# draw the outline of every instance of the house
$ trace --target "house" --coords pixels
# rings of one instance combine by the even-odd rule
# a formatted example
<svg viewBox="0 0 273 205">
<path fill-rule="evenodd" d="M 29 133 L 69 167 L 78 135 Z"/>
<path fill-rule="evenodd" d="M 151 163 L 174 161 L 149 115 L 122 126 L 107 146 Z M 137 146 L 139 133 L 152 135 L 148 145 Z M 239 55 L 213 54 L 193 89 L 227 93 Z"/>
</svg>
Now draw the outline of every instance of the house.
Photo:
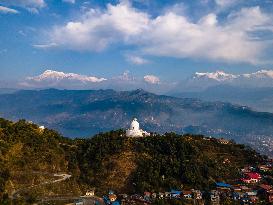
<svg viewBox="0 0 273 205">
<path fill-rule="evenodd" d="M 264 191 L 268 191 L 273 190 L 273 187 L 270 185 L 264 184 L 260 184 L 262 185 L 259 185 L 260 190 Z"/>
<path fill-rule="evenodd" d="M 183 192 L 182 190 L 183 197 L 187 199 L 192 199 L 193 198 L 192 191 L 190 191 L 184 190 Z"/>
<path fill-rule="evenodd" d="M 171 198 L 171 192 L 165 192 L 165 198 Z"/>
<path fill-rule="evenodd" d="M 250 200 L 250 202 L 255 204 L 256 203 L 258 202 L 259 198 L 256 196 L 249 196 Z"/>
<path fill-rule="evenodd" d="M 260 188 L 258 192 L 260 193 L 258 194 L 264 195 L 267 199 L 269 203 L 273 203 L 273 187 L 270 185 L 263 184 L 259 186 Z"/>
<path fill-rule="evenodd" d="M 152 193 L 151 197 L 154 199 L 156 199 L 157 195 L 156 193 Z"/>
<path fill-rule="evenodd" d="M 245 193 L 249 196 L 256 196 L 257 195 L 257 191 L 252 190 Z"/>
<path fill-rule="evenodd" d="M 229 164 L 230 162 L 231 161 L 227 158 L 226 158 L 223 160 L 223 164 Z"/>
<path fill-rule="evenodd" d="M 241 192 L 242 191 L 241 187 L 237 185 L 236 187 L 236 185 L 232 187 L 233 191 L 236 192 Z"/>
<path fill-rule="evenodd" d="M 160 192 L 158 194 L 158 198 L 161 199 L 163 199 L 165 197 L 164 193 Z"/>
<path fill-rule="evenodd" d="M 250 203 L 250 199 L 248 195 L 246 193 L 241 199 L 241 204 L 247 204 L 248 205 Z"/>
<path fill-rule="evenodd" d="M 90 190 L 86 192 L 85 196 L 90 197 L 94 196 L 95 194 L 95 190 L 93 189 L 94 190 Z"/>
<path fill-rule="evenodd" d="M 273 203 L 273 190 L 271 190 L 267 192 L 268 201 L 269 203 Z"/>
<path fill-rule="evenodd" d="M 109 194 L 114 194 L 114 191 L 113 190 L 109 190 L 108 194 L 111 195 Z"/>
<path fill-rule="evenodd" d="M 219 138 L 221 139 L 218 139 L 218 142 L 222 144 L 229 144 L 231 142 L 228 140 L 223 138 Z"/>
<path fill-rule="evenodd" d="M 225 190 L 229 190 L 233 187 L 229 184 L 227 184 L 223 182 L 217 182 L 216 185 L 217 189 Z"/>
<path fill-rule="evenodd" d="M 212 204 L 219 204 L 220 200 L 220 196 L 218 191 L 216 190 L 211 190 L 210 196 Z"/>
<path fill-rule="evenodd" d="M 240 187 L 242 191 L 243 192 L 247 192 L 252 190 L 248 187 L 246 186 L 245 186 L 240 186 Z"/>
<path fill-rule="evenodd" d="M 84 204 L 82 199 L 80 200 L 78 200 L 73 203 L 76 205 L 83 205 Z"/>
<path fill-rule="evenodd" d="M 198 200 L 202 200 L 202 192 L 199 190 L 192 190 L 193 196 L 194 199 Z"/>
<path fill-rule="evenodd" d="M 181 193 L 183 192 L 176 190 L 171 190 L 171 197 L 174 198 L 180 198 L 181 197 Z"/>
<path fill-rule="evenodd" d="M 245 178 L 242 178 L 241 181 L 248 184 L 252 183 L 256 183 L 260 181 L 261 177 L 262 176 L 258 173 L 254 172 L 247 172 L 249 173 L 245 173 Z"/>
<path fill-rule="evenodd" d="M 110 202 L 115 202 L 117 198 L 118 197 L 114 194 L 109 194 L 108 199 L 109 197 Z"/>
<path fill-rule="evenodd" d="M 104 203 L 107 205 L 120 205 L 120 204 L 117 200 L 117 196 L 115 195 L 113 191 L 110 190 L 108 196 L 103 196 Z"/>
<path fill-rule="evenodd" d="M 240 198 L 240 193 L 236 192 L 232 192 L 232 199 L 236 201 L 240 199 L 241 197 Z"/>
<path fill-rule="evenodd" d="M 151 193 L 149 192 L 144 192 L 144 200 L 147 201 L 151 201 Z"/>
<path fill-rule="evenodd" d="M 103 196 L 103 200 L 106 205 L 111 205 L 111 201 L 110 200 L 107 196 Z"/>
<path fill-rule="evenodd" d="M 270 170 L 272 168 L 270 166 L 264 165 L 260 165 L 259 167 L 260 171 L 261 171 L 265 172 Z"/>
</svg>

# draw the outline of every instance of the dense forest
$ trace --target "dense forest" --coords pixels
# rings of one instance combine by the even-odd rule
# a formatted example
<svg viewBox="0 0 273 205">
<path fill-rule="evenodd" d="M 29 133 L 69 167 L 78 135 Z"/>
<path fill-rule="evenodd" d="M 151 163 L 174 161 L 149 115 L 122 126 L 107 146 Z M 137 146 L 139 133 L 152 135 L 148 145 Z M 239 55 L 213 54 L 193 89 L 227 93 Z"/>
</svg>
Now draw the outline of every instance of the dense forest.
<svg viewBox="0 0 273 205">
<path fill-rule="evenodd" d="M 120 193 L 141 193 L 145 191 L 164 191 L 173 188 L 193 188 L 205 190 L 212 188 L 217 181 L 231 182 L 238 177 L 238 169 L 246 165 L 258 163 L 265 157 L 261 156 L 249 147 L 231 142 L 227 145 L 219 143 L 218 139 L 194 135 L 178 135 L 174 133 L 167 133 L 163 135 L 154 134 L 150 137 L 144 138 L 127 138 L 123 129 L 98 134 L 91 138 L 85 139 L 71 139 L 63 137 L 53 130 L 43 129 L 32 123 L 22 120 L 13 122 L 0 118 L 0 204 L 9 204 L 11 200 L 16 200 L 16 204 L 25 203 L 31 203 L 47 197 L 58 196 L 78 196 L 87 190 L 94 187 L 98 196 L 104 194 L 110 189 Z M 69 179 L 55 183 L 42 183 L 46 181 L 53 181 L 56 173 L 69 174 Z"/>
</svg>

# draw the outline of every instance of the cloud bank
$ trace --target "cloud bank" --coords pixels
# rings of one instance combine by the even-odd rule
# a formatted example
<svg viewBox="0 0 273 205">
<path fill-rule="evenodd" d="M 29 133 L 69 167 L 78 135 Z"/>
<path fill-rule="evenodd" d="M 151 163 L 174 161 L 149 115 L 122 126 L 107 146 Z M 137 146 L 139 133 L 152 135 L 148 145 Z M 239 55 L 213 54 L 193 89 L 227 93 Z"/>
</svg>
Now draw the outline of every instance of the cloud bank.
<svg viewBox="0 0 273 205">
<path fill-rule="evenodd" d="M 108 4 L 106 9 L 90 9 L 77 20 L 71 21 L 63 25 L 56 26 L 48 32 L 48 45 L 56 45 L 61 48 L 79 51 L 92 51 L 98 52 L 103 50 L 114 44 L 121 44 L 125 46 L 134 46 L 136 50 L 142 53 L 157 56 L 161 56 L 183 58 L 208 59 L 214 61 L 237 62 L 245 62 L 255 64 L 262 63 L 266 50 L 272 46 L 272 41 L 267 41 L 259 36 L 259 32 L 265 31 L 272 34 L 272 14 L 264 13 L 259 6 L 246 8 L 231 13 L 224 18 L 220 20 L 216 13 L 210 13 L 195 21 L 182 14 L 169 10 L 162 14 L 155 17 L 146 12 L 137 9 L 127 2 L 122 2 L 116 5 Z M 218 4 L 226 7 L 229 1 L 217 0 Z M 142 62 L 135 58 L 135 62 Z"/>
<path fill-rule="evenodd" d="M 6 14 L 10 13 L 11 14 L 15 14 L 19 13 L 17 10 L 2 6 L 0 6 L 0 13 L 5 13 Z"/>
<path fill-rule="evenodd" d="M 5 5 L 19 7 L 24 8 L 33 13 L 38 13 L 40 9 L 46 6 L 46 4 L 44 0 L 0 0 L 0 3 Z"/>
</svg>

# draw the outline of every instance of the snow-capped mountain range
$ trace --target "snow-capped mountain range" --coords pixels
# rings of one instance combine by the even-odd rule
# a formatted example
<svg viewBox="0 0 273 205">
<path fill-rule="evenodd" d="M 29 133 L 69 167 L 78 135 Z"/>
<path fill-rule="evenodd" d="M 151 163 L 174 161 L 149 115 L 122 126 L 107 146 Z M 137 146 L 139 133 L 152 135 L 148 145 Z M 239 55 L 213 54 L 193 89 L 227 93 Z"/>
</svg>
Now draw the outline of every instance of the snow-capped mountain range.
<svg viewBox="0 0 273 205">
<path fill-rule="evenodd" d="M 273 87 L 273 70 L 269 70 L 263 69 L 256 72 L 250 73 L 237 74 L 227 73 L 223 71 L 209 72 L 197 72 L 185 81 L 178 84 L 178 86 L 173 90 L 182 91 L 198 91 L 203 90 L 209 87 L 220 85 L 229 85 L 237 87 L 247 87 L 251 88 L 256 87 Z"/>
<path fill-rule="evenodd" d="M 168 89 L 168 85 L 160 82 L 160 78 L 154 75 L 148 74 L 141 77 L 136 77 L 131 75 L 129 71 L 125 71 L 123 74 L 109 78 L 93 76 L 83 75 L 75 73 L 67 73 L 59 71 L 48 69 L 39 75 L 35 76 L 28 77 L 20 82 L 18 87 L 28 89 L 41 89 L 48 88 L 71 89 L 104 89 L 127 90 L 132 90 L 140 88 L 151 91 L 156 91 L 160 86 L 161 90 Z"/>
<path fill-rule="evenodd" d="M 40 82 L 46 80 L 53 80 L 57 81 L 68 80 L 77 80 L 83 82 L 83 83 L 86 82 L 96 83 L 101 82 L 107 80 L 106 78 L 100 78 L 92 76 L 89 76 L 72 73 L 67 73 L 51 70 L 46 70 L 40 75 L 32 77 L 28 77 L 27 80 L 32 80 L 38 82 Z"/>
<path fill-rule="evenodd" d="M 193 76 L 192 78 L 195 79 L 210 79 L 215 80 L 220 82 L 221 81 L 231 80 L 237 78 L 237 75 L 230 74 L 226 73 L 223 71 L 218 71 L 214 72 L 207 72 L 203 73 L 201 72 L 196 72 Z"/>
<path fill-rule="evenodd" d="M 132 75 L 126 70 L 122 75 L 109 78 L 83 75 L 75 73 L 68 73 L 52 70 L 46 70 L 41 74 L 36 76 L 28 77 L 20 83 L 19 87 L 30 88 L 49 88 L 82 89 L 105 89 L 128 90 L 141 88 L 151 92 L 162 93 L 191 91 L 198 91 L 203 90 L 209 87 L 220 85 L 227 85 L 243 87 L 273 87 L 273 70 L 264 69 L 251 73 L 235 74 L 229 73 L 223 71 L 209 72 L 196 72 L 189 79 L 173 82 L 169 82 L 163 81 L 156 76 L 152 75 L 146 75 L 141 78 Z"/>
<path fill-rule="evenodd" d="M 253 73 L 239 74 L 238 75 L 234 74 L 226 73 L 223 71 L 210 72 L 206 72 L 202 73 L 203 72 L 197 72 L 193 75 L 192 79 L 209 79 L 221 82 L 224 81 L 230 81 L 235 79 L 242 78 L 251 79 L 249 78 L 256 79 L 272 79 L 273 81 L 273 70 L 260 70 L 258 71 Z"/>
</svg>

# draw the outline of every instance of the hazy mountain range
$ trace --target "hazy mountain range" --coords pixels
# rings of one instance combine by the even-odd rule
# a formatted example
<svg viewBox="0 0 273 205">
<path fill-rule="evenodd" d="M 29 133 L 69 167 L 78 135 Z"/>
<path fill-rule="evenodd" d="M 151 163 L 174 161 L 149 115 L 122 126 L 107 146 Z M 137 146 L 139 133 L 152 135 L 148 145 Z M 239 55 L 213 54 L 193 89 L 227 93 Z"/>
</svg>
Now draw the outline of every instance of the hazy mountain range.
<svg viewBox="0 0 273 205">
<path fill-rule="evenodd" d="M 235 104 L 244 105 L 250 107 L 254 110 L 264 112 L 273 112 L 273 88 L 269 87 L 248 88 L 244 87 L 239 87 L 227 85 L 219 85 L 215 86 L 209 87 L 204 90 L 197 91 L 170 93 L 170 95 L 178 97 L 187 98 L 196 98 L 207 101 L 220 101 L 229 102 Z"/>
</svg>

